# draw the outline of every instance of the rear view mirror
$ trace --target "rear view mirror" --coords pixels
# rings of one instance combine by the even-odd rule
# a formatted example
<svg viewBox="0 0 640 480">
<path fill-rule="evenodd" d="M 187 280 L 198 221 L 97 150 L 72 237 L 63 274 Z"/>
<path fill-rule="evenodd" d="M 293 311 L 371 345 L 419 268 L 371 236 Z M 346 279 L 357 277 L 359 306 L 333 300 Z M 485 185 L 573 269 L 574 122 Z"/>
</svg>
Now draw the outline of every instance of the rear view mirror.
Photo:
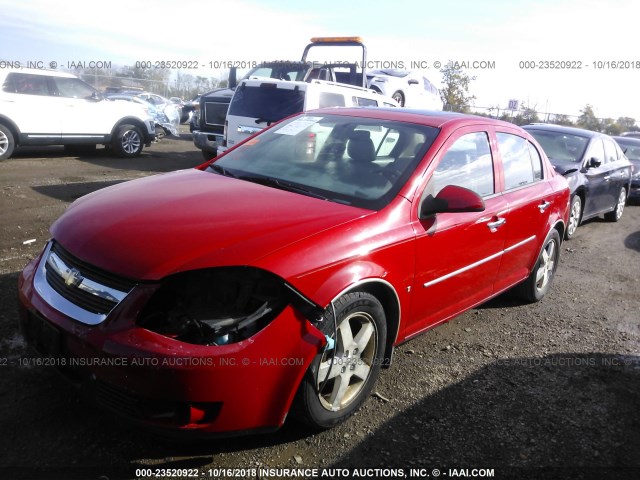
<svg viewBox="0 0 640 480">
<path fill-rule="evenodd" d="M 466 188 L 454 185 L 445 186 L 435 197 L 430 195 L 425 198 L 420 207 L 420 220 L 438 213 L 482 212 L 486 208 L 483 199 L 476 193 Z"/>
<path fill-rule="evenodd" d="M 588 168 L 596 168 L 600 166 L 601 165 L 601 161 L 594 157 L 591 157 L 588 162 L 587 167 Z"/>
</svg>

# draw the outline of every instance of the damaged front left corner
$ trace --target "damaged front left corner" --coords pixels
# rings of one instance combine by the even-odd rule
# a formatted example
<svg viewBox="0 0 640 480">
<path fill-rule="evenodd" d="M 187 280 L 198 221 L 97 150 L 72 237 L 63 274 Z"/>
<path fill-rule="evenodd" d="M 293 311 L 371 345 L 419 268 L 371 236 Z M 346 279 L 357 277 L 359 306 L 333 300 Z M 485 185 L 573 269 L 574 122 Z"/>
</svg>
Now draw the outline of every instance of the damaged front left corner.
<svg viewBox="0 0 640 480">
<path fill-rule="evenodd" d="M 211 346 L 233 344 L 251 337 L 264 328 L 280 314 L 287 305 L 291 305 L 313 322 L 322 318 L 323 310 L 287 284 L 279 277 L 267 271 L 251 267 L 222 267 L 180 273 L 166 278 L 140 315 L 138 325 L 152 331 L 185 343 Z"/>
</svg>

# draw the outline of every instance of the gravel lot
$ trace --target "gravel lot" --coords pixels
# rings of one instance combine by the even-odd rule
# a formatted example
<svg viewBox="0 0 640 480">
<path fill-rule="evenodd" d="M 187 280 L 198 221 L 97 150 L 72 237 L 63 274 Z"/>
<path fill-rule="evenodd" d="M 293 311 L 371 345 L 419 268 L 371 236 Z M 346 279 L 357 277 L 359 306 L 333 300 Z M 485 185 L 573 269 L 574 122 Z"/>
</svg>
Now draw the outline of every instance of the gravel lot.
<svg viewBox="0 0 640 480">
<path fill-rule="evenodd" d="M 446 479 L 463 469 L 494 469 L 495 478 L 640 478 L 640 206 L 628 205 L 620 222 L 614 225 L 597 219 L 581 226 L 574 240 L 563 244 L 561 260 L 551 294 L 538 304 L 524 306 L 505 294 L 396 349 L 393 367 L 381 373 L 376 392 L 357 415 L 333 430 L 313 434 L 290 421 L 276 434 L 215 441 L 172 442 L 144 432 L 103 411 L 82 397 L 49 367 L 21 366 L 21 360 L 35 357 L 18 334 L 15 302 L 18 273 L 40 250 L 48 237 L 47 229 L 71 201 L 87 193 L 129 179 L 199 165 L 203 159 L 186 132 L 178 139 L 163 139 L 134 160 L 112 158 L 100 149 L 92 156 L 67 157 L 61 148 L 29 149 L 0 164 L 0 433 L 0 479 L 95 479 L 136 478 L 136 468 L 198 468 L 202 478 L 218 478 L 212 468 L 327 468 L 336 469 L 417 468 L 435 477 L 434 468 Z M 333 470 L 333 478 L 341 478 L 343 470 Z"/>
</svg>

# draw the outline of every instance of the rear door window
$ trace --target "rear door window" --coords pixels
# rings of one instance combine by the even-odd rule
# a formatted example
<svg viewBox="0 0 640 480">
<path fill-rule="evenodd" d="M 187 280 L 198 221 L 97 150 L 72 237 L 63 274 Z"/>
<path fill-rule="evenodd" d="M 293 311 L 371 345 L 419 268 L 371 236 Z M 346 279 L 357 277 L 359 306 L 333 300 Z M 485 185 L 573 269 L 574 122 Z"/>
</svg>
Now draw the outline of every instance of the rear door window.
<svg viewBox="0 0 640 480">
<path fill-rule="evenodd" d="M 516 135 L 505 133 L 496 133 L 498 143 L 498 147 L 502 156 L 505 186 L 505 190 L 516 188 L 530 184 L 537 180 L 541 179 L 541 161 L 539 155 L 532 157 L 531 153 L 530 144 L 527 140 Z"/>
<path fill-rule="evenodd" d="M 607 138 L 603 138 L 604 146 L 605 156 L 607 163 L 612 163 L 618 161 L 618 152 L 615 145 L 613 141 L 612 141 Z"/>
<path fill-rule="evenodd" d="M 90 97 L 96 92 L 92 87 L 80 80 L 75 78 L 55 77 L 52 78 L 57 95 L 61 97 L 85 99 Z"/>
</svg>

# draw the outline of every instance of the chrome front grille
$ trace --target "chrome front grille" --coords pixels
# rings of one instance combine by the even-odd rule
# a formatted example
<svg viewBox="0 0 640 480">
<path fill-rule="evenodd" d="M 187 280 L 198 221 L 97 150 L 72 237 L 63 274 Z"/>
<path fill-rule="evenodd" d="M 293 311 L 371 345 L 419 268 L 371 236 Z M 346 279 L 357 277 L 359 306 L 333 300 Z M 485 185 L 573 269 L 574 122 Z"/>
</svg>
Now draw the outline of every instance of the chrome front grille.
<svg viewBox="0 0 640 480">
<path fill-rule="evenodd" d="M 117 304 L 121 302 L 136 284 L 133 280 L 118 276 L 91 265 L 73 256 L 53 240 L 47 246 L 39 265 L 34 284 L 37 291 L 52 307 L 74 319 L 86 324 L 94 325 L 102 322 Z"/>
</svg>

